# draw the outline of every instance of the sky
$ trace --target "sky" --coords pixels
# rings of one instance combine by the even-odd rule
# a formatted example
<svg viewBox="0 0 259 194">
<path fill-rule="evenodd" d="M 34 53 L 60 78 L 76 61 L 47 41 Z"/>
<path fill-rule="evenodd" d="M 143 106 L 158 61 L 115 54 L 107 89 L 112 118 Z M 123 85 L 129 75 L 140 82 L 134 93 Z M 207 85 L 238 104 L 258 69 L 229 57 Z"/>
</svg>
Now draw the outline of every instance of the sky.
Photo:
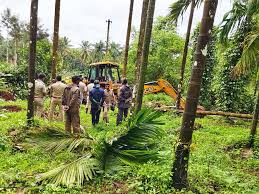
<svg viewBox="0 0 259 194">
<path fill-rule="evenodd" d="M 71 41 L 72 45 L 79 46 L 82 40 L 86 40 L 92 43 L 97 42 L 101 40 L 105 41 L 106 37 L 107 25 L 106 20 L 110 19 L 112 20 L 110 36 L 111 41 L 119 43 L 123 45 L 125 41 L 130 0 L 61 0 L 60 32 L 60 36 L 67 36 Z M 23 21 L 29 21 L 30 11 L 30 4 L 31 0 L 0 0 L 0 14 L 7 8 L 10 8 L 13 14 L 18 15 Z M 52 34 L 54 18 L 55 0 L 39 0 L 39 11 L 38 15 L 42 24 L 48 29 L 49 34 Z M 222 20 L 224 14 L 231 9 L 231 0 L 219 0 L 219 3 L 215 20 L 215 24 L 219 24 Z M 168 15 L 169 10 L 169 5 L 177 0 L 156 0 L 156 6 L 155 17 Z M 142 0 L 135 0 L 132 25 L 138 29 L 140 24 L 141 14 Z M 189 9 L 183 17 L 183 20 L 180 20 L 178 25 L 177 30 L 183 37 L 186 31 L 188 19 Z M 195 11 L 194 17 L 193 28 L 201 19 L 203 6 Z"/>
</svg>

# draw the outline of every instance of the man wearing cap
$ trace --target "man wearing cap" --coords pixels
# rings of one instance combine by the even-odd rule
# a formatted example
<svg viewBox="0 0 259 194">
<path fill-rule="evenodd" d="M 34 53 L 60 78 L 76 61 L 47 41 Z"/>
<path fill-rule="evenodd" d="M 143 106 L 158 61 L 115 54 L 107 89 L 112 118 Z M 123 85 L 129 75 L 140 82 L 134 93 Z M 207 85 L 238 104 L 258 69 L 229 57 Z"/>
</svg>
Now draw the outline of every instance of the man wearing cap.
<svg viewBox="0 0 259 194">
<path fill-rule="evenodd" d="M 73 84 L 65 88 L 64 93 L 62 97 L 62 103 L 65 113 L 66 122 L 65 123 L 65 127 L 66 131 L 72 133 L 71 125 L 73 128 L 73 133 L 80 133 L 80 103 L 81 105 L 80 91 L 78 85 L 80 80 L 78 76 L 73 76 L 72 79 Z"/>
<path fill-rule="evenodd" d="M 47 92 L 47 90 L 44 82 L 45 76 L 46 78 L 45 74 L 41 73 L 40 73 L 37 80 L 35 80 L 35 87 L 34 104 L 34 108 L 35 114 L 37 117 L 41 117 L 44 110 L 44 97 L 46 96 Z"/>
<path fill-rule="evenodd" d="M 94 88 L 90 91 L 89 96 L 91 104 L 91 110 L 92 120 L 92 124 L 95 125 L 99 123 L 99 121 L 102 105 L 103 107 L 104 99 L 105 99 L 104 90 L 100 88 L 99 80 L 95 80 L 94 83 Z"/>
<path fill-rule="evenodd" d="M 64 112 L 62 108 L 62 96 L 64 92 L 64 91 L 67 86 L 66 84 L 62 83 L 62 78 L 61 76 L 57 76 L 56 78 L 56 82 L 50 85 L 49 89 L 50 91 L 51 101 L 50 108 L 49 119 L 52 120 L 53 120 L 54 114 L 56 107 L 58 107 L 59 113 L 59 120 L 62 121 L 64 120 Z"/>
</svg>

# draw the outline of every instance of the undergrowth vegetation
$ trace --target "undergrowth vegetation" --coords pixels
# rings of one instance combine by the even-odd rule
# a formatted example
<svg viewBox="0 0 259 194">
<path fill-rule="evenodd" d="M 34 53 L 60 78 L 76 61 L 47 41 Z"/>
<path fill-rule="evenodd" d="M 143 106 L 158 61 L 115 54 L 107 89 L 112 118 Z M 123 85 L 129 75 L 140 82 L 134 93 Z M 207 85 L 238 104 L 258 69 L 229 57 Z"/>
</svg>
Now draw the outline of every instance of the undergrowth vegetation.
<svg viewBox="0 0 259 194">
<path fill-rule="evenodd" d="M 125 122 L 121 127 L 115 127 L 115 112 L 111 112 L 111 121 L 110 125 L 101 124 L 93 129 L 90 124 L 90 115 L 86 115 L 82 108 L 81 117 L 83 126 L 87 134 L 81 142 L 79 137 L 77 142 L 70 147 L 64 145 L 72 145 L 70 141 L 61 143 L 54 132 L 58 131 L 62 134 L 63 123 L 55 122 L 51 123 L 46 120 L 38 119 L 35 128 L 26 129 L 25 124 L 26 108 L 26 102 L 22 101 L 15 102 L 1 102 L 0 106 L 9 105 L 18 105 L 24 109 L 20 112 L 11 113 L 5 112 L 0 112 L 0 123 L 1 127 L 0 134 L 0 193 L 12 193 L 21 191 L 27 193 L 151 193 L 177 193 L 170 188 L 171 177 L 171 170 L 174 158 L 174 150 L 177 144 L 177 139 L 181 122 L 181 118 L 169 112 L 160 116 L 157 122 L 165 124 L 160 126 L 164 132 L 156 142 L 155 149 L 160 159 L 133 165 L 127 160 L 114 160 L 112 152 L 105 156 L 111 163 L 110 168 L 97 168 L 94 179 L 87 181 L 83 181 L 83 186 L 75 185 L 67 186 L 46 180 L 42 181 L 42 174 L 50 172 L 54 169 L 64 167 L 82 158 L 87 160 L 91 159 L 99 165 L 101 155 L 95 153 L 104 153 L 103 149 L 118 144 L 117 150 L 123 151 L 121 138 L 129 134 L 129 123 Z M 255 148 L 251 150 L 245 148 L 249 134 L 250 122 L 235 120 L 230 124 L 227 119 L 220 117 L 206 117 L 197 120 L 197 124 L 191 148 L 191 153 L 189 167 L 189 173 L 190 187 L 188 191 L 177 191 L 181 193 L 258 193 L 259 156 L 258 139 L 255 144 Z M 56 144 L 49 143 L 55 138 Z M 155 148 L 150 145 L 149 150 Z"/>
</svg>

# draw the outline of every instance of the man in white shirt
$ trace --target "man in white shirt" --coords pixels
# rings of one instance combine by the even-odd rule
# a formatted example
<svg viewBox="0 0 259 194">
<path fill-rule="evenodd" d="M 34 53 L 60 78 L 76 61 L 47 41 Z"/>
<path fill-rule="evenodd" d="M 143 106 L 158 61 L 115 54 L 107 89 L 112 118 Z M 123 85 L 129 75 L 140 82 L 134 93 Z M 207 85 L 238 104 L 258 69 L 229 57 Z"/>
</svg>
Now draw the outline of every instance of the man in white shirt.
<svg viewBox="0 0 259 194">
<path fill-rule="evenodd" d="M 91 105 L 91 103 L 89 98 L 89 94 L 92 89 L 93 89 L 94 85 L 94 81 L 95 80 L 91 79 L 89 84 L 87 86 L 87 100 L 86 109 L 86 113 L 87 113 L 89 109 L 90 111 Z"/>
</svg>

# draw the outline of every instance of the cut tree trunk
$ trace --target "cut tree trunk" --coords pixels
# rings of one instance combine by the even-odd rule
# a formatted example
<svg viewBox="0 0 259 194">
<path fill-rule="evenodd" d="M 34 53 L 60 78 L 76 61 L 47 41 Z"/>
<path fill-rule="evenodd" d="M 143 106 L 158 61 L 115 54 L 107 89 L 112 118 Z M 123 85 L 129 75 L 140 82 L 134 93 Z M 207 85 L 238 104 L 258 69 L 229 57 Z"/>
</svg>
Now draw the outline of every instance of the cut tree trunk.
<svg viewBox="0 0 259 194">
<path fill-rule="evenodd" d="M 132 23 L 133 10 L 134 4 L 134 0 L 130 0 L 130 5 L 129 14 L 128 23 L 127 32 L 126 39 L 125 50 L 124 57 L 123 70 L 122 77 L 125 78 L 126 78 L 127 71 L 128 57 L 129 46 L 130 40 L 131 29 Z"/>
<path fill-rule="evenodd" d="M 28 78 L 28 84 L 29 92 L 28 99 L 27 122 L 28 126 L 32 125 L 33 124 L 34 112 L 34 102 L 35 78 L 35 73 L 36 53 L 36 48 L 37 34 L 37 30 L 38 10 L 38 0 L 31 0 L 31 5 L 30 24 L 30 50 L 29 59 Z"/>
<path fill-rule="evenodd" d="M 172 173 L 173 171 L 172 180 L 173 180 L 172 185 L 176 188 L 180 189 L 183 188 L 188 187 L 188 181 L 187 177 L 188 173 L 188 165 L 190 150 L 190 145 L 192 142 L 192 137 L 194 124 L 195 120 L 199 97 L 200 91 L 203 72 L 206 60 L 207 52 L 208 45 L 214 21 L 218 0 L 205 0 L 204 5 L 203 15 L 201 23 L 200 31 L 197 44 L 195 56 L 195 61 L 192 68 L 192 72 L 189 84 L 185 108 L 183 116 L 182 124 L 181 128 L 179 141 L 176 149 L 175 156 L 175 160 L 173 166 Z"/>
<path fill-rule="evenodd" d="M 52 60 L 52 67 L 51 69 L 52 79 L 54 79 L 56 78 L 57 66 L 57 57 L 58 57 L 57 53 L 59 41 L 59 30 L 60 14 L 60 0 L 56 0 L 55 7 L 54 25 L 53 42 Z"/>
<path fill-rule="evenodd" d="M 176 108 L 178 109 L 180 108 L 180 104 L 181 96 L 183 85 L 184 75 L 186 63 L 188 51 L 190 35 L 192 26 L 193 18 L 195 7 L 195 0 L 192 0 L 191 4 L 191 8 L 189 18 L 187 30 L 185 43 L 184 48 L 183 56 L 182 60 L 181 69 L 180 78 L 178 86 L 177 96 L 176 103 Z"/>
<path fill-rule="evenodd" d="M 139 83 L 137 88 L 136 105 L 136 110 L 134 111 L 138 112 L 141 110 L 144 92 L 144 88 L 145 76 L 148 64 L 149 50 L 151 39 L 152 34 L 153 22 L 155 8 L 156 0 L 149 0 L 148 12 L 147 16 L 147 20 L 145 34 L 142 57 L 142 60 L 140 68 Z"/>
</svg>

